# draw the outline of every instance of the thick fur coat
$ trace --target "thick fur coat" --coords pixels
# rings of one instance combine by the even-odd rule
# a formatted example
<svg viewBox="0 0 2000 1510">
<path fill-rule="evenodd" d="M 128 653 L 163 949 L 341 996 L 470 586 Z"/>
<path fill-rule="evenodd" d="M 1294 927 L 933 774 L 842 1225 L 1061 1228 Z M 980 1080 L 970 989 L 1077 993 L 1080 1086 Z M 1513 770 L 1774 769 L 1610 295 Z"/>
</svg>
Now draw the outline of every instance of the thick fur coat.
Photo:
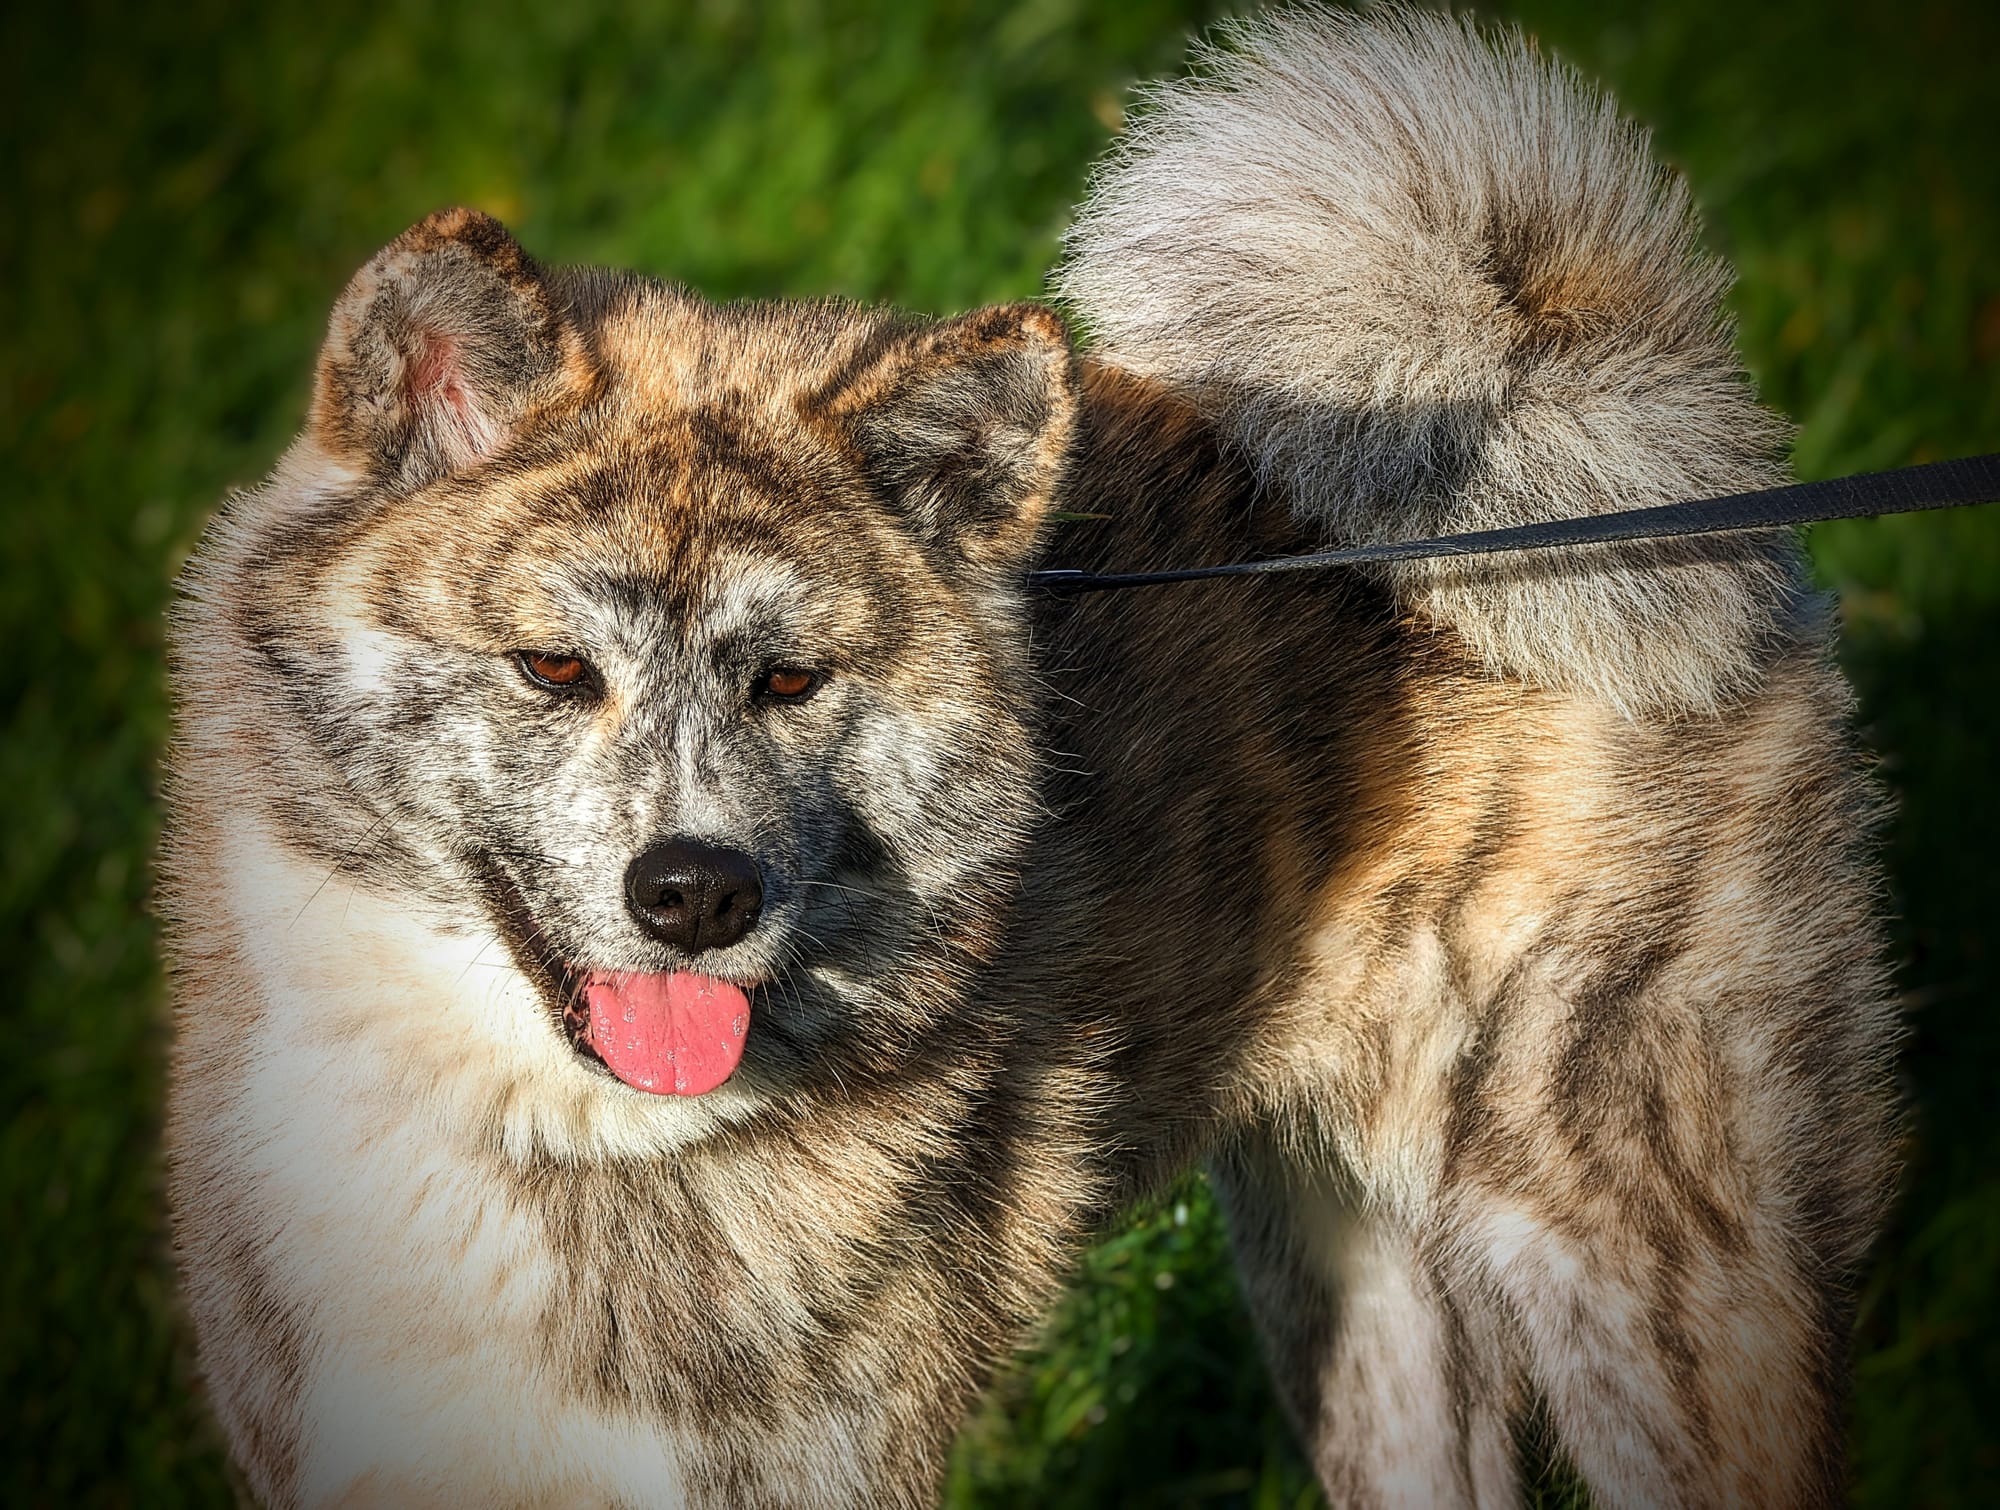
<svg viewBox="0 0 2000 1510">
<path fill-rule="evenodd" d="M 1106 1214 L 1200 1157 L 1212 1163 L 1279 1390 L 1336 1504 L 1502 1504 L 1516 1497 L 1513 1426 L 1542 1412 L 1602 1505 L 1830 1504 L 1837 1499 L 1850 1286 L 1890 1184 L 1892 1034 L 1870 853 L 1874 812 L 1821 615 L 1786 539 L 1621 549 L 1034 601 L 1026 568 L 1149 569 L 1648 504 L 1772 481 L 1779 429 L 1749 393 L 1684 194 L 1602 97 L 1513 37 L 1423 13 L 1301 13 L 1240 27 L 1152 105 L 1097 179 L 1057 283 L 1095 342 L 1079 359 L 1056 315 L 1018 304 L 938 323 L 832 303 L 725 306 L 629 274 L 543 269 L 485 216 L 433 215 L 361 271 L 334 311 L 307 429 L 264 487 L 227 505 L 190 568 L 172 634 L 177 707 L 163 884 L 177 1028 L 169 1136 L 174 1221 L 207 1387 L 247 1483 L 272 1505 L 920 1505 L 934 1501 L 961 1417 Z M 605 1017 L 689 979 L 741 997 L 735 1073 L 703 1095 L 635 1089 Z M 755 874 L 754 924 L 718 943 L 672 932 L 632 878 L 661 843 L 705 845 Z"/>
</svg>

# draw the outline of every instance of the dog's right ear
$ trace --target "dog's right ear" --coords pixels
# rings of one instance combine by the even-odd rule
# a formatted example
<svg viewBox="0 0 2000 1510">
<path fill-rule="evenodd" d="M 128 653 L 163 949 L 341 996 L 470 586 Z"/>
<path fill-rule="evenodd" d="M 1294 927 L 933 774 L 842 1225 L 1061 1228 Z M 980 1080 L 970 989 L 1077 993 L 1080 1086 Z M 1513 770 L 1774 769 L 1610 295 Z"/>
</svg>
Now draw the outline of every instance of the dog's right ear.
<svg viewBox="0 0 2000 1510">
<path fill-rule="evenodd" d="M 595 385 L 595 367 L 588 350 L 539 268 L 498 221 L 474 210 L 452 209 L 435 213 L 397 238 L 355 275 L 335 306 L 316 372 L 309 428 L 322 449 L 380 486 L 415 488 L 491 457 L 539 410 L 581 398 Z"/>
</svg>

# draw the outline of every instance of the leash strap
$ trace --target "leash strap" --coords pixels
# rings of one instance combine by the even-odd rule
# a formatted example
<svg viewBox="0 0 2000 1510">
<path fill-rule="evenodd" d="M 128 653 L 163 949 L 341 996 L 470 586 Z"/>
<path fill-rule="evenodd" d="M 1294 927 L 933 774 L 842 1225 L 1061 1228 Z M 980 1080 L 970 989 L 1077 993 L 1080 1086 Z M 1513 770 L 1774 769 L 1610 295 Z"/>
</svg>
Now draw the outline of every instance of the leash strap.
<svg viewBox="0 0 2000 1510">
<path fill-rule="evenodd" d="M 1831 519 L 1882 515 L 1963 506 L 2000 500 L 2000 454 L 1989 454 L 1843 478 L 1806 482 L 1725 497 L 1423 539 L 1374 544 L 1309 554 L 1211 566 L 1136 573 L 1095 573 L 1072 569 L 1046 569 L 1027 573 L 1029 588 L 1064 595 L 1330 567 L 1473 555 L 1783 527 Z"/>
</svg>

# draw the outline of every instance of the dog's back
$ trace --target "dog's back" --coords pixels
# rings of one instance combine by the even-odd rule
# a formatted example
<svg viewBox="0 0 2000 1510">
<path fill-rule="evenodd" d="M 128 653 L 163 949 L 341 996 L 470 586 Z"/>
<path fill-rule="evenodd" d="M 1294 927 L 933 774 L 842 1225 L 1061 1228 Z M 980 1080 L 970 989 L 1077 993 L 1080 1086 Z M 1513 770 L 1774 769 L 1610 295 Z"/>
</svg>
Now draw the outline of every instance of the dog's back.
<svg viewBox="0 0 2000 1510">
<path fill-rule="evenodd" d="M 1249 1290 L 1288 1404 L 1340 1503 L 1493 1503 L 1513 1492 L 1511 1428 L 1536 1400 L 1604 1504 L 1821 1503 L 1837 1497 L 1849 1290 L 1890 1186 L 1894 1031 L 1870 858 L 1876 806 L 1846 729 L 1850 703 L 1790 539 L 1768 538 L 1398 566 L 1369 587 L 1232 582 L 1179 588 L 1142 636 L 1163 645 L 1248 640 L 1202 658 L 1236 665 L 1201 696 L 1258 708 L 1220 741 L 1194 711 L 1170 735 L 1153 722 L 1174 694 L 1131 698 L 1101 746 L 1066 730 L 1056 743 L 1117 765 L 1133 736 L 1179 749 L 1183 804 L 1147 813 L 1126 862 L 1167 851 L 1210 870 L 1215 910 L 1188 909 L 1128 1068 L 1138 1122 L 1192 1081 L 1210 1087 L 1233 1134 L 1216 1160 Z M 1472 529 L 1734 492 L 1776 480 L 1778 425 L 1758 407 L 1732 352 L 1723 267 L 1700 250 L 1686 194 L 1603 97 L 1517 40 L 1429 13 L 1296 13 L 1236 28 L 1195 79 L 1164 86 L 1096 180 L 1059 279 L 1111 367 L 1164 388 L 1215 422 L 1261 490 L 1263 516 L 1288 513 L 1303 541 L 1238 534 L 1236 555 Z M 1258 941 L 1231 992 L 1176 996 L 1169 977 L 1221 946 L 1218 935 Z M 1132 638 L 1130 608 L 1077 611 L 1069 661 Z M 1184 551 L 1141 545 L 1119 565 L 1179 565 L 1201 536 L 1183 522 Z M 1079 506 L 1118 517 L 1141 505 L 1106 472 L 1105 493 Z"/>
</svg>

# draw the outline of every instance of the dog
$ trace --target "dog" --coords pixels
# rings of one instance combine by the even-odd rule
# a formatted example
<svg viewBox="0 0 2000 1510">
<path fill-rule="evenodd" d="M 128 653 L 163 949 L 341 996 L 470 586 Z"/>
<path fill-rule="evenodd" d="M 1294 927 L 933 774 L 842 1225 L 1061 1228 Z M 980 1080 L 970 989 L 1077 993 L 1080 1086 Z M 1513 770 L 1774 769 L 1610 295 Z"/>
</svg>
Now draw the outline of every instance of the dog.
<svg viewBox="0 0 2000 1510">
<path fill-rule="evenodd" d="M 1031 565 L 1114 571 L 1215 563 L 1736 492 L 1779 480 L 1784 430 L 1750 391 L 1686 193 L 1603 96 L 1515 36 L 1423 11 L 1305 10 L 1238 25 L 1150 103 L 1096 176 L 1053 285 L 1091 342 L 1037 303 L 933 320 L 835 302 L 718 304 L 633 273 L 543 267 L 484 214 L 436 213 L 371 260 L 333 309 L 304 432 L 262 486 L 225 504 L 187 569 L 175 613 L 162 895 L 176 1029 L 167 1138 L 173 1228 L 205 1386 L 248 1490 L 270 1505 L 922 1505 L 936 1502 L 953 1434 L 993 1368 L 1049 1305 L 1081 1243 L 1124 1202 L 1207 1160 L 1279 1394 L 1336 1505 L 1500 1504 L 1518 1497 L 1514 1427 L 1540 1412 L 1600 1505 L 1826 1505 L 1838 1499 L 1850 1288 L 1893 1185 L 1895 1033 L 1873 852 L 1879 817 L 1826 622 L 1791 540 L 1771 534 L 1051 598 L 1024 585 Z"/>
</svg>

